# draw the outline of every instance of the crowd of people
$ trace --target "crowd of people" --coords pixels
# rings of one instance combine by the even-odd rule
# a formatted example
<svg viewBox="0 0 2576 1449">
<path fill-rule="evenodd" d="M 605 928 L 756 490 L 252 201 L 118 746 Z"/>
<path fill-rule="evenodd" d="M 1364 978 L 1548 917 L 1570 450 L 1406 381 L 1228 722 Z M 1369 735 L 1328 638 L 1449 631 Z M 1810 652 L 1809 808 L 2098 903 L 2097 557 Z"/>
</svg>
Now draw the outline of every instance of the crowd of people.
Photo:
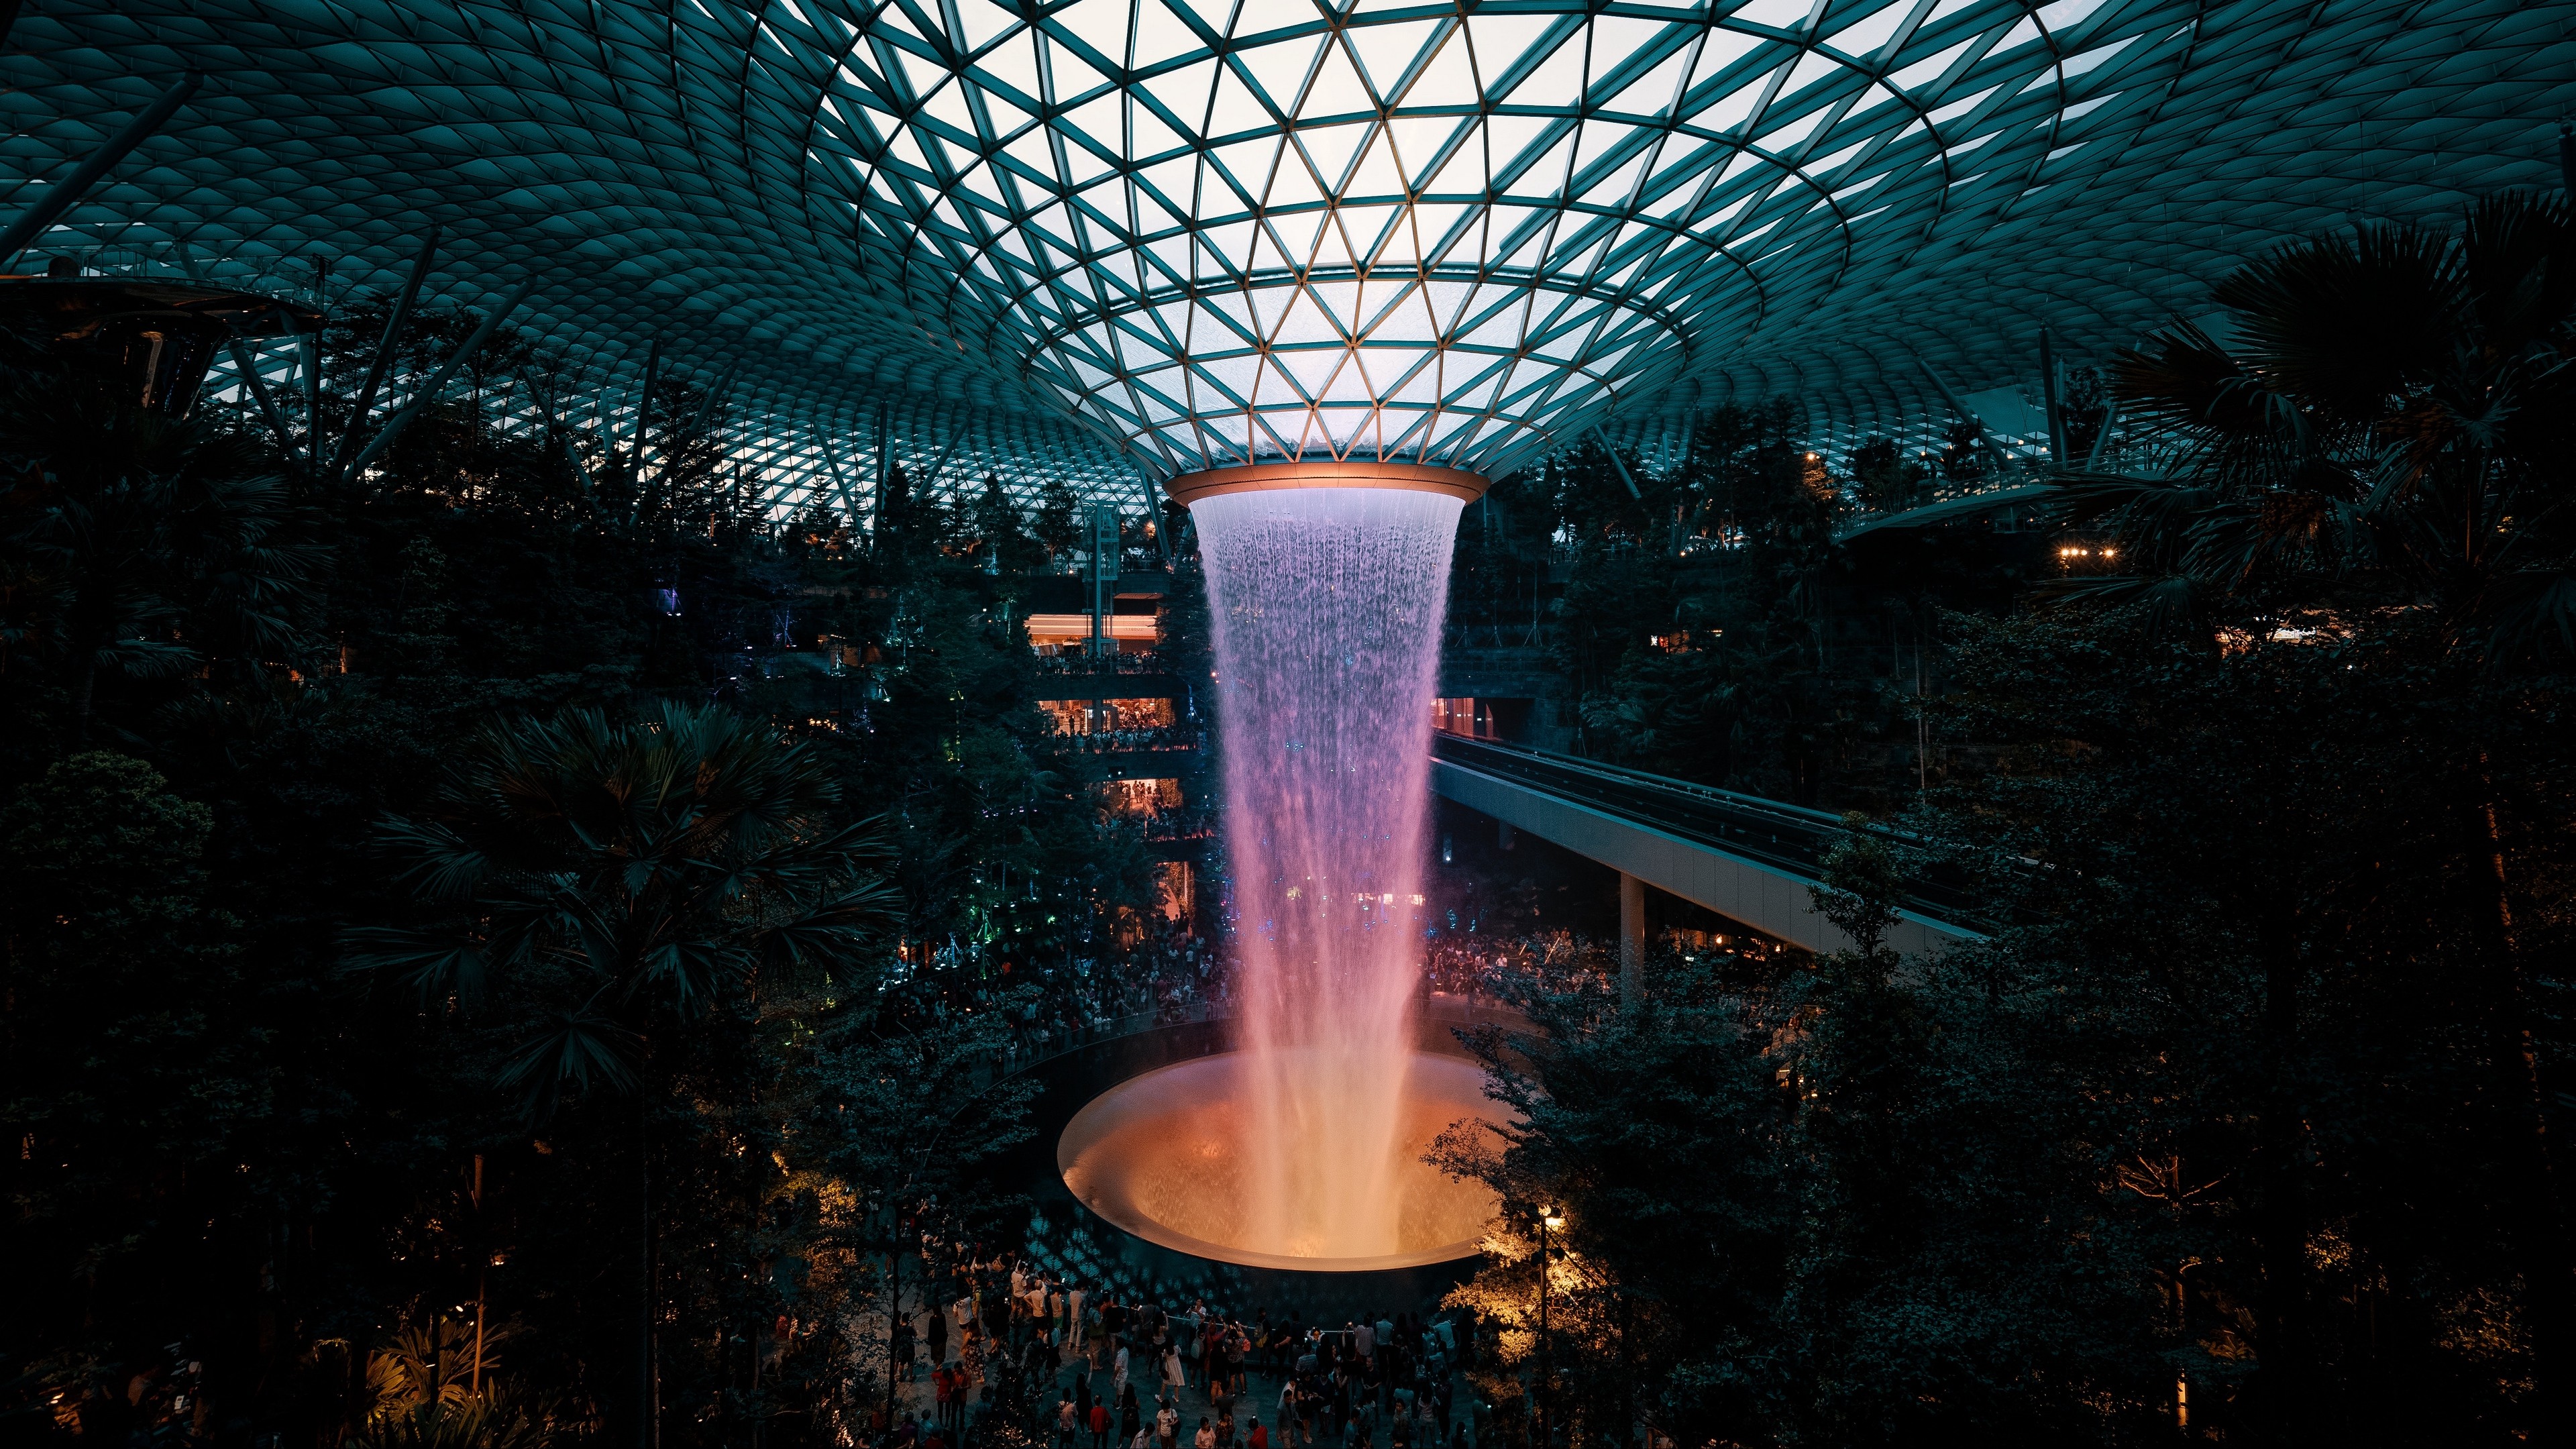
<svg viewBox="0 0 2576 1449">
<path fill-rule="evenodd" d="M 1101 753 L 1154 749 L 1196 749 L 1204 743 L 1204 731 L 1191 724 L 1102 729 L 1085 732 L 1062 733 L 1054 737 L 1061 745 L 1088 753 Z"/>
<path fill-rule="evenodd" d="M 1490 1003 L 1518 991 L 1534 989 L 1561 995 L 1615 993 L 1617 984 L 1617 943 L 1558 930 L 1505 936 L 1445 934 L 1431 941 L 1424 965 L 1429 989 L 1476 1004 Z M 1662 933 L 1650 943 L 1650 961 L 1661 955 L 1689 963 L 1723 956 L 1768 960 L 1791 948 L 1752 934 L 1674 930 Z"/>
<path fill-rule="evenodd" d="M 1478 1324 L 1470 1309 L 1429 1320 L 1407 1312 L 1315 1324 L 1261 1312 L 1247 1318 L 1194 1300 L 1185 1308 L 1135 1301 L 1049 1277 L 1021 1261 L 977 1258 L 969 1251 L 912 1315 L 896 1320 L 890 1345 L 897 1396 L 883 1449 L 985 1449 L 996 1421 L 1062 1449 L 1470 1449 L 1481 1435 L 1480 1414 L 1458 1400 L 1457 1373 L 1475 1361 Z"/>
<path fill-rule="evenodd" d="M 1097 1036 L 1222 1012 L 1232 996 L 1232 974 L 1227 956 L 1177 923 L 1154 917 L 1130 941 L 1102 940 L 1080 945 L 1078 954 L 1062 960 L 1005 959 L 990 947 L 951 943 L 921 952 L 923 959 L 889 990 L 883 1010 L 896 1021 L 933 1029 L 966 1015 L 1001 1010 L 1011 1030 L 996 1069 L 1008 1072 Z"/>
</svg>

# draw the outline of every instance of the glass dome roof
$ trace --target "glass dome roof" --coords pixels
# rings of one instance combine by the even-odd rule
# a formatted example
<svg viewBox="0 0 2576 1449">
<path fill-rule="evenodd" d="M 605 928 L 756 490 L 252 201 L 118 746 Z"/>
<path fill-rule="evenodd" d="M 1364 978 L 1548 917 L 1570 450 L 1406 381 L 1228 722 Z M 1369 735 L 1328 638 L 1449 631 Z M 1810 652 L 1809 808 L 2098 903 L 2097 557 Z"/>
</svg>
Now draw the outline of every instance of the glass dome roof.
<svg viewBox="0 0 2576 1449">
<path fill-rule="evenodd" d="M 2072 356 L 2099 355 L 2171 316 L 2206 312 L 2209 281 L 2281 237 L 2357 220 L 2435 216 L 2498 186 L 2556 184 L 2553 119 L 2576 109 L 2576 0 L 2333 0 L 1498 0 L 1392 4 L 1357 0 L 48 0 L 9 34 L 0 181 L 22 205 L 185 68 L 205 87 L 34 248 L 101 262 L 186 256 L 218 278 L 299 286 L 326 259 L 336 286 L 392 287 L 431 224 L 446 230 L 429 294 L 469 307 L 538 281 L 517 322 L 568 355 L 602 398 L 629 398 L 654 338 L 666 373 L 730 383 L 745 421 L 737 449 L 783 504 L 839 481 L 884 428 L 916 474 L 1058 477 L 1122 497 L 1171 472 L 1277 458 L 1413 459 L 1495 473 L 1601 426 L 1645 436 L 1722 401 L 1795 395 L 1825 431 L 1894 427 L 1947 413 L 1943 392 L 2011 387 L 2033 375 L 2041 326 Z"/>
</svg>

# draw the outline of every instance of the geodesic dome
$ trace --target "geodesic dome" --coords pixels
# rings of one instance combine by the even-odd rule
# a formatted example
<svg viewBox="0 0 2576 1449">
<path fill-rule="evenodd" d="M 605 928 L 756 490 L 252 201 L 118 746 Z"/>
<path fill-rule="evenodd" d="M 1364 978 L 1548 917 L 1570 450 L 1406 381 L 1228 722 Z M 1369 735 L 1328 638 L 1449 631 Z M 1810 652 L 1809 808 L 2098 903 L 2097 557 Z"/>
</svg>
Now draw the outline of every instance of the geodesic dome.
<svg viewBox="0 0 2576 1449">
<path fill-rule="evenodd" d="M 517 323 L 575 361 L 611 410 L 630 396 L 653 339 L 671 368 L 740 400 L 743 450 L 782 504 L 859 467 L 881 428 L 919 476 L 1065 477 L 1101 497 L 1135 497 L 1167 473 L 1270 458 L 1410 458 L 1494 473 L 1603 427 L 1642 437 L 1724 401 L 1796 395 L 1826 432 L 1897 428 L 2034 377 L 2042 326 L 2073 356 L 2101 355 L 2168 317 L 2205 312 L 2208 283 L 2276 240 L 2351 221 L 2442 215 L 2483 191 L 2558 182 L 2552 121 L 2576 105 L 2576 1 L 2194 0 L 1553 0 L 1335 5 L 1314 0 L 662 0 L 113 0 L 40 0 L 8 36 L 5 171 L 19 206 L 188 68 L 205 86 L 32 249 L 120 267 L 178 266 L 269 288 L 394 284 L 431 224 L 445 229 L 428 294 L 473 307 L 536 279 Z"/>
</svg>

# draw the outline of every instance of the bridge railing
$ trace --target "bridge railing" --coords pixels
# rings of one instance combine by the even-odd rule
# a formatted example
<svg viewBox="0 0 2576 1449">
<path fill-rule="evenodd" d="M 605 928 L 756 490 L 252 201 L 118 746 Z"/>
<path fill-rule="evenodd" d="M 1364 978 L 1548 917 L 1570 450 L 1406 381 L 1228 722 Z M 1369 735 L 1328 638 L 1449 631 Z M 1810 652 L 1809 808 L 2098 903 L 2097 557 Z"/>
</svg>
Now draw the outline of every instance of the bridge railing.
<svg viewBox="0 0 2576 1449">
<path fill-rule="evenodd" d="M 1435 731 L 1433 758 L 1502 779 L 1820 883 L 1825 855 L 1851 832 L 1837 815 L 1620 766 Z M 1982 928 L 1988 927 L 1958 870 L 1935 864 L 1909 883 L 1908 908 L 1935 919 Z M 1931 844 L 1901 831 L 1873 826 L 1870 831 L 1901 847 L 1921 848 Z"/>
</svg>

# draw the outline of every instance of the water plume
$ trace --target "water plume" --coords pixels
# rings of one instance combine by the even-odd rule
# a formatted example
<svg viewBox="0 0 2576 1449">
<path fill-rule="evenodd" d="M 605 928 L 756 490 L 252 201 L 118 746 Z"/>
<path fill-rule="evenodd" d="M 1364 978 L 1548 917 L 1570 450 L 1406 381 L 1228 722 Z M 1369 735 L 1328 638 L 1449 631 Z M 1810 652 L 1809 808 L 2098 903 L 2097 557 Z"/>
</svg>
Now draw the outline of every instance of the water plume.
<svg viewBox="0 0 2576 1449">
<path fill-rule="evenodd" d="M 1426 858 L 1427 748 L 1451 550 L 1461 505 L 1457 498 L 1400 489 L 1324 487 L 1250 491 L 1200 499 L 1192 505 L 1209 582 L 1228 809 L 1226 834 L 1242 955 L 1241 1078 L 1248 1131 L 1243 1176 L 1251 1234 L 1289 1257 L 1369 1257 L 1399 1251 L 1404 1125 L 1422 937 L 1415 923 Z"/>
</svg>

